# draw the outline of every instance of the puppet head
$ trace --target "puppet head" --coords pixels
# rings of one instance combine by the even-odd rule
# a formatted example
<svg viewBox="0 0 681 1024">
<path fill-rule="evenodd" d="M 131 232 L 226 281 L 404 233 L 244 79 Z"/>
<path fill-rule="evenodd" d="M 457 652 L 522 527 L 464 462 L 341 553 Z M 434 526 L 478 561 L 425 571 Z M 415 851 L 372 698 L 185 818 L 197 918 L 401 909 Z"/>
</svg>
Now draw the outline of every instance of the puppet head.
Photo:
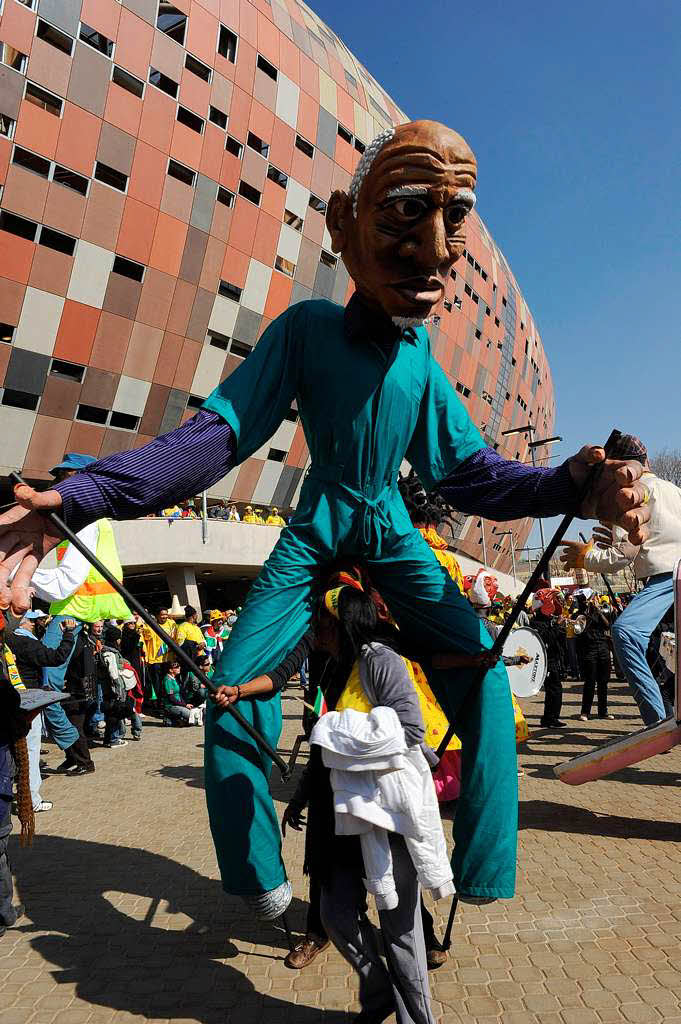
<svg viewBox="0 0 681 1024">
<path fill-rule="evenodd" d="M 436 121 L 422 120 L 400 125 L 381 134 L 366 148 L 347 192 L 335 191 L 329 201 L 326 220 L 334 252 L 340 253 L 357 290 L 372 307 L 379 309 L 401 325 L 423 322 L 443 299 L 446 279 L 450 269 L 465 249 L 465 219 L 475 203 L 476 159 L 462 136 Z"/>
</svg>

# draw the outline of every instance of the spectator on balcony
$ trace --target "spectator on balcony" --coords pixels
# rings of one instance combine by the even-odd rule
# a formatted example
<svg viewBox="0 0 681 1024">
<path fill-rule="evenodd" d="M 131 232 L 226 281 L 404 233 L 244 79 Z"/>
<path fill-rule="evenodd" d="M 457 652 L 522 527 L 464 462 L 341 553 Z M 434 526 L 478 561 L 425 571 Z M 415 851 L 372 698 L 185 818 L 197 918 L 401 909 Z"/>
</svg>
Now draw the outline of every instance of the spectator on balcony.
<svg viewBox="0 0 681 1024">
<path fill-rule="evenodd" d="M 230 504 L 227 516 L 228 521 L 233 522 L 240 522 L 241 518 L 237 509 L 236 505 Z"/>
<path fill-rule="evenodd" d="M 214 519 L 226 520 L 228 517 L 228 510 L 224 499 L 220 499 L 208 508 L 208 517 Z"/>
<path fill-rule="evenodd" d="M 251 505 L 247 505 L 245 511 L 242 522 L 250 524 L 258 524 L 262 525 L 264 522 L 261 515 L 259 514 L 259 510 L 254 511 Z"/>
<path fill-rule="evenodd" d="M 169 507 L 162 510 L 161 515 L 163 518 L 174 519 L 178 519 L 182 517 L 182 511 L 179 505 L 175 505 Z"/>
<path fill-rule="evenodd" d="M 285 527 L 287 524 L 284 518 L 279 513 L 279 508 L 273 507 L 266 520 L 266 525 L 272 525 L 281 527 Z"/>
</svg>

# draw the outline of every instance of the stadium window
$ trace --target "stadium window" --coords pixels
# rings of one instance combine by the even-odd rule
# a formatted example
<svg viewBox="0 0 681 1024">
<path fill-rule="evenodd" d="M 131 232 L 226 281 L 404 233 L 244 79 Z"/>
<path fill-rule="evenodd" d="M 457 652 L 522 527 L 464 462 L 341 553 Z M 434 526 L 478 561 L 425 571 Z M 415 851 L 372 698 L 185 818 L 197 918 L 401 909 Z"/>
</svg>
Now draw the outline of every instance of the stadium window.
<svg viewBox="0 0 681 1024">
<path fill-rule="evenodd" d="M 260 54 L 257 55 L 257 68 L 274 81 L 276 82 L 278 77 L 278 72 L 276 68 Z"/>
<path fill-rule="evenodd" d="M 16 327 L 12 325 L 4 323 L 0 323 L 0 342 L 7 344 L 11 344 L 12 343 Z"/>
<path fill-rule="evenodd" d="M 238 194 L 257 206 L 260 206 L 261 193 L 255 188 L 243 180 L 239 182 Z"/>
<path fill-rule="evenodd" d="M 453 280 L 456 280 L 456 271 L 452 268 L 450 271 L 450 275 Z"/>
<path fill-rule="evenodd" d="M 27 81 L 25 91 L 25 99 L 49 113 L 61 118 L 63 103 L 62 99 L 34 84 Z"/>
<path fill-rule="evenodd" d="M 212 76 L 212 69 L 188 52 L 185 57 L 185 68 L 193 74 L 204 81 L 210 83 Z"/>
<path fill-rule="evenodd" d="M 495 316 L 494 321 L 495 322 L 495 326 L 499 327 L 500 326 L 500 322 L 499 318 Z"/>
<path fill-rule="evenodd" d="M 122 429 L 132 431 L 137 430 L 139 423 L 139 418 L 131 414 L 116 411 L 112 411 L 110 417 L 109 426 L 113 428 Z"/>
<path fill-rule="evenodd" d="M 218 293 L 222 296 L 237 302 L 240 300 L 242 292 L 241 288 L 227 281 L 221 280 L 218 289 Z"/>
<path fill-rule="evenodd" d="M 247 146 L 263 157 L 267 158 L 269 151 L 269 145 L 251 131 L 249 131 L 247 135 Z"/>
<path fill-rule="evenodd" d="M 232 340 L 229 353 L 241 358 L 246 358 L 252 351 L 252 346 L 246 343 L 233 339 Z"/>
<path fill-rule="evenodd" d="M 43 157 L 15 145 L 12 159 L 12 163 L 16 164 L 28 170 L 45 178 L 48 178 L 51 166 L 51 162 Z"/>
<path fill-rule="evenodd" d="M 143 280 L 145 268 L 143 265 L 120 256 L 116 256 L 113 263 L 112 272 L 138 282 Z"/>
<path fill-rule="evenodd" d="M 112 75 L 112 82 L 138 98 L 142 98 L 144 93 L 144 83 L 133 75 L 121 67 L 114 65 Z"/>
<path fill-rule="evenodd" d="M 468 284 L 465 284 L 464 289 L 466 295 L 471 296 L 472 296 L 472 290 Z"/>
<path fill-rule="evenodd" d="M 365 153 L 366 146 L 364 142 L 355 137 L 354 144 L 354 148 L 361 154 Z"/>
<path fill-rule="evenodd" d="M 230 340 L 228 336 L 224 335 L 219 332 L 209 330 L 207 333 L 207 338 L 209 345 L 226 351 L 228 349 Z"/>
<path fill-rule="evenodd" d="M 324 201 L 320 199 L 316 196 L 310 193 L 308 204 L 311 208 L 317 212 L 324 214 L 326 213 L 327 205 Z"/>
<path fill-rule="evenodd" d="M 218 186 L 216 198 L 216 201 L 230 208 L 233 207 L 235 200 L 235 194 L 222 186 Z"/>
<path fill-rule="evenodd" d="M 478 340 L 480 340 L 482 335 L 481 336 L 481 331 L 478 329 L 476 329 L 475 334 L 475 338 Z"/>
<path fill-rule="evenodd" d="M 20 51 L 13 47 L 8 43 L 1 42 L 0 45 L 0 61 L 7 66 L 23 74 L 25 72 L 27 61 L 27 56 Z"/>
<path fill-rule="evenodd" d="M 165 34 L 176 41 L 181 45 L 184 43 L 186 30 L 187 16 L 165 0 L 160 1 L 158 8 L 156 27 Z"/>
<path fill-rule="evenodd" d="M 52 176 L 52 180 L 56 183 L 73 190 L 84 196 L 87 195 L 89 179 L 65 167 L 55 164 Z"/>
<path fill-rule="evenodd" d="M 119 171 L 107 165 L 97 161 L 95 167 L 94 177 L 99 181 L 122 192 L 126 192 L 128 179 L 126 175 Z"/>
<path fill-rule="evenodd" d="M 466 253 L 466 258 L 469 265 L 473 267 L 474 266 L 474 262 L 473 258 L 470 253 Z"/>
<path fill-rule="evenodd" d="M 491 315 L 491 311 L 489 306 L 486 306 L 485 315 L 489 316 Z"/>
<path fill-rule="evenodd" d="M 205 399 L 199 396 L 189 395 L 186 406 L 187 409 L 201 409 L 204 403 Z"/>
<path fill-rule="evenodd" d="M 27 219 L 4 210 L 0 212 L 0 230 L 13 234 L 31 241 L 35 240 L 37 224 Z"/>
<path fill-rule="evenodd" d="M 337 132 L 338 136 L 342 138 L 346 142 L 352 146 L 353 141 L 353 137 L 352 133 L 347 130 L 339 121 L 337 127 Z"/>
<path fill-rule="evenodd" d="M 14 136 L 16 124 L 15 120 L 4 114 L 0 114 L 0 134 L 11 140 Z"/>
<path fill-rule="evenodd" d="M 177 98 L 178 90 L 178 84 L 173 80 L 155 68 L 150 67 L 149 72 L 149 82 L 157 88 L 169 95 L 173 98 Z"/>
<path fill-rule="evenodd" d="M 295 146 L 309 158 L 313 158 L 314 154 L 314 146 L 306 140 L 301 135 L 296 135 L 295 142 Z"/>
<path fill-rule="evenodd" d="M 292 262 L 278 255 L 275 261 L 275 269 L 292 278 L 295 273 L 296 265 Z"/>
<path fill-rule="evenodd" d="M 231 136 L 227 135 L 225 147 L 226 151 L 238 158 L 241 158 L 244 146 Z"/>
<path fill-rule="evenodd" d="M 53 359 L 48 374 L 74 381 L 78 383 L 82 382 L 85 367 L 81 365 L 57 359 Z"/>
<path fill-rule="evenodd" d="M 454 303 L 453 303 L 460 311 L 462 308 L 462 300 L 457 296 L 455 296 Z"/>
<path fill-rule="evenodd" d="M 210 104 L 209 109 L 209 120 L 222 129 L 226 129 L 227 125 L 227 115 L 220 109 Z"/>
<path fill-rule="evenodd" d="M 202 134 L 204 127 L 204 120 L 196 114 L 188 109 L 180 105 L 177 109 L 176 118 L 177 122 L 181 123 L 198 134 Z"/>
<path fill-rule="evenodd" d="M 79 39 L 107 57 L 111 59 L 114 49 L 114 43 L 100 32 L 84 23 L 80 22 Z"/>
<path fill-rule="evenodd" d="M 298 232 L 302 231 L 303 223 L 303 219 L 297 214 L 285 209 L 283 217 L 283 222 Z"/>
<path fill-rule="evenodd" d="M 288 184 L 288 176 L 282 171 L 270 164 L 268 167 L 267 175 L 268 179 L 285 189 Z"/>
<path fill-rule="evenodd" d="M 320 263 L 332 269 L 336 268 L 338 260 L 335 256 L 322 249 L 320 255 Z"/>
<path fill-rule="evenodd" d="M 5 406 L 35 411 L 37 408 L 40 396 L 13 389 L 5 388 L 2 397 L 2 404 Z"/>
<path fill-rule="evenodd" d="M 225 26 L 220 24 L 217 52 L 222 56 L 232 63 L 236 62 L 238 39 L 237 35 Z"/>
<path fill-rule="evenodd" d="M 284 462 L 286 458 L 287 453 L 286 451 L 274 448 L 270 448 L 267 456 L 267 460 L 279 462 Z"/>
<path fill-rule="evenodd" d="M 102 425 L 106 423 L 108 416 L 108 410 L 103 408 L 84 404 L 79 404 L 76 411 L 75 419 L 82 421 L 94 423 Z"/>
<path fill-rule="evenodd" d="M 75 249 L 76 239 L 73 237 L 46 226 L 43 226 L 40 233 L 39 244 L 56 251 L 61 252 L 69 256 L 73 255 Z"/>
<path fill-rule="evenodd" d="M 445 309 L 449 312 L 451 312 L 453 307 L 451 301 L 446 299 L 445 299 L 443 303 Z"/>
<path fill-rule="evenodd" d="M 193 187 L 196 179 L 196 172 L 174 160 L 170 158 L 168 165 L 167 172 L 168 176 L 172 177 L 183 183 Z"/>
<path fill-rule="evenodd" d="M 48 44 L 70 56 L 73 48 L 73 38 L 42 19 L 37 20 L 36 36 Z"/>
<path fill-rule="evenodd" d="M 505 296 L 502 296 L 502 304 L 504 307 L 507 306 L 507 300 Z"/>
</svg>

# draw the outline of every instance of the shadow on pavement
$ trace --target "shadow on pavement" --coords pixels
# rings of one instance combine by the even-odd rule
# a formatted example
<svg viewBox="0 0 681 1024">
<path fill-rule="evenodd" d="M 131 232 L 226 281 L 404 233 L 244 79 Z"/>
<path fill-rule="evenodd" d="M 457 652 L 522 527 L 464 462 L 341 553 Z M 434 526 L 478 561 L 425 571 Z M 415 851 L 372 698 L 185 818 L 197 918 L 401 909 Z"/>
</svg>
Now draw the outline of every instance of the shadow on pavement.
<svg viewBox="0 0 681 1024">
<path fill-rule="evenodd" d="M 257 991 L 252 980 L 225 961 L 240 954 L 233 941 L 274 946 L 273 959 L 281 960 L 287 949 L 284 934 L 271 925 L 256 923 L 239 901 L 224 894 L 219 882 L 202 876 L 190 867 L 144 850 L 52 836 L 41 836 L 33 849 L 17 858 L 21 899 L 33 924 L 21 928 L 33 948 L 44 958 L 56 981 L 76 982 L 78 998 L 91 1004 L 150 1018 L 186 1017 L 204 1024 L 221 1024 L 233 1020 L 296 1024 L 320 1024 L 321 1009 L 301 1006 Z M 344 1012 L 323 1014 L 324 1024 L 340 1024 L 348 1019 Z M 302 920 L 304 907 L 294 899 L 290 919 Z M 254 982 L 264 988 L 269 984 L 260 968 Z M 251 953 L 254 963 L 262 964 L 264 953 Z M 208 927 L 208 934 L 200 934 L 199 927 Z"/>
<path fill-rule="evenodd" d="M 547 801 L 534 800 L 521 802 L 519 806 L 519 830 L 532 829 L 550 832 L 562 832 L 574 834 L 593 835 L 609 838 L 626 838 L 644 840 L 654 840 L 678 842 L 681 831 L 681 824 L 677 821 L 648 820 L 609 814 L 598 814 L 586 808 L 572 805 Z"/>
</svg>

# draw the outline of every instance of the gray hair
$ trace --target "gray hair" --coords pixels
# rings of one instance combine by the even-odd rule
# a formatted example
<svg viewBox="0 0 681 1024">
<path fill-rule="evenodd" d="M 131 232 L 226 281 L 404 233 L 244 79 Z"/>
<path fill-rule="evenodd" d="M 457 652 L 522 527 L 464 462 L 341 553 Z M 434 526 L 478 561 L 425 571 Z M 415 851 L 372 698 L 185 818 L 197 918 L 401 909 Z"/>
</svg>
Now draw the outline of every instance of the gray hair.
<svg viewBox="0 0 681 1024">
<path fill-rule="evenodd" d="M 378 134 L 366 148 L 356 168 L 348 189 L 352 201 L 353 217 L 357 218 L 359 194 L 363 183 L 367 176 L 375 159 L 386 144 L 394 138 L 395 128 L 391 127 Z"/>
</svg>

